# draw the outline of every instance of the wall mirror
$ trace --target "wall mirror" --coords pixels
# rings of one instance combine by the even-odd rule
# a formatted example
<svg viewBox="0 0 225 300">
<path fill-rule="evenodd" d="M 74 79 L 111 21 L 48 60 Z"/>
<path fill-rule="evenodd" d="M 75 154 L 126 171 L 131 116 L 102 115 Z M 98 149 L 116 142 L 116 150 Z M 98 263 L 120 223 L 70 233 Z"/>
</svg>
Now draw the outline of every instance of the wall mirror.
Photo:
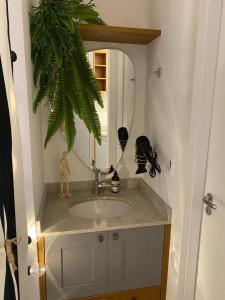
<svg viewBox="0 0 225 300">
<path fill-rule="evenodd" d="M 78 116 L 75 116 L 76 130 L 76 141 L 73 149 L 76 154 L 88 167 L 92 168 L 92 159 L 95 159 L 97 168 L 108 168 L 112 164 L 115 168 L 119 162 L 124 151 L 128 140 L 132 124 L 135 104 L 135 84 L 134 67 L 132 62 L 128 56 L 123 52 L 119 50 L 109 49 L 102 49 L 88 52 L 88 57 L 100 87 L 104 104 L 103 110 L 100 106 L 96 107 L 100 118 L 102 135 L 102 144 L 98 145 L 94 138 L 89 133 L 85 126 Z"/>
</svg>

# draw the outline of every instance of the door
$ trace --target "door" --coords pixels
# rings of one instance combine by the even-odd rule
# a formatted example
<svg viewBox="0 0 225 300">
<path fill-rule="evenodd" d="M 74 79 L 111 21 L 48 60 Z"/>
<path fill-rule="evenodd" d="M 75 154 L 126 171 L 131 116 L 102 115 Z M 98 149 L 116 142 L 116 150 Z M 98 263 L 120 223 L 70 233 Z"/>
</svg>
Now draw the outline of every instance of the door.
<svg viewBox="0 0 225 300">
<path fill-rule="evenodd" d="M 10 299 L 11 300 L 18 299 L 18 273 L 16 265 L 17 263 L 16 231 L 15 207 L 14 196 L 13 171 L 12 160 L 12 136 L 9 109 L 10 97 L 9 84 L 12 80 L 9 44 L 7 11 L 8 11 L 7 1 L 0 1 L 0 80 L 0 300 Z M 11 257 L 7 255 L 10 249 Z M 15 244 L 11 243 L 14 239 Z"/>
<path fill-rule="evenodd" d="M 108 232 L 108 292 L 120 291 L 152 286 L 156 286 L 161 284 L 162 260 L 163 254 L 164 226 L 152 226 L 152 227 L 128 229 Z"/>
<path fill-rule="evenodd" d="M 48 237 L 45 239 L 46 243 L 46 270 L 47 292 L 47 300 L 55 300 L 70 299 L 95 295 L 103 294 L 106 292 L 107 278 L 107 235 L 106 231 L 101 233 L 88 233 L 55 237 Z"/>
<path fill-rule="evenodd" d="M 11 241 L 15 239 L 15 245 L 16 243 L 16 238 L 15 209 L 14 202 L 13 179 L 12 159 L 11 154 L 12 149 L 11 130 L 8 106 L 7 98 L 4 80 L 1 57 L 0 55 L 0 141 L 1 139 L 0 146 L 0 280 L 0 300 L 5 299 L 9 299 L 11 300 L 18 299 L 17 286 L 18 274 L 16 265 L 17 263 L 17 255 L 16 248 Z M 6 250 L 9 251 L 10 247 L 12 251 L 12 259 L 7 259 Z M 11 246 L 6 247 L 6 240 Z"/>
<path fill-rule="evenodd" d="M 221 29 L 221 33 L 218 56 L 214 98 L 209 146 L 208 161 L 205 186 L 205 194 L 212 193 L 213 197 L 213 203 L 217 206 L 216 210 L 212 209 L 212 214 L 208 215 L 206 212 L 206 204 L 203 204 L 201 232 L 197 278 L 195 296 L 195 300 L 221 300 L 225 299 L 225 240 L 224 236 L 225 224 L 225 83 L 225 13 L 225 9 L 223 6 L 223 13 Z"/>
</svg>

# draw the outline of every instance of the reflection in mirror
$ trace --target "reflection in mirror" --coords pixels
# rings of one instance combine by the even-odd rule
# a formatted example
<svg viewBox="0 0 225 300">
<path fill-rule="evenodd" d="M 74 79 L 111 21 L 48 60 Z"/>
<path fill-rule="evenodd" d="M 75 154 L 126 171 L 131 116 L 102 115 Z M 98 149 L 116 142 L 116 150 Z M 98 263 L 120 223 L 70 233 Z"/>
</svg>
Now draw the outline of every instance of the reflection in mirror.
<svg viewBox="0 0 225 300">
<path fill-rule="evenodd" d="M 76 142 L 74 148 L 74 150 L 77 155 L 85 164 L 91 168 L 92 164 L 92 159 L 95 159 L 97 168 L 107 168 L 111 165 L 116 167 L 126 146 L 131 128 L 135 103 L 135 86 L 134 69 L 133 64 L 127 55 L 123 52 L 119 50 L 102 49 L 89 52 L 88 55 L 90 63 L 93 69 L 101 90 L 104 106 L 103 110 L 100 106 L 96 107 L 101 122 L 102 144 L 98 145 L 94 138 L 89 133 L 85 126 L 78 116 L 75 116 L 76 128 Z"/>
</svg>

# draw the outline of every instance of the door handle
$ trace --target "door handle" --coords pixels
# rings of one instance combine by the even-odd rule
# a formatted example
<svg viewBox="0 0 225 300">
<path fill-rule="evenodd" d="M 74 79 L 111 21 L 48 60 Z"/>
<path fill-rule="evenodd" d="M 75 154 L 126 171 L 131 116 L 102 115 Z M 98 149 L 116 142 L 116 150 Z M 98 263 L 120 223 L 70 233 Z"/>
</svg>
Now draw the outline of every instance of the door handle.
<svg viewBox="0 0 225 300">
<path fill-rule="evenodd" d="M 119 234 L 118 233 L 114 233 L 113 235 L 113 239 L 116 240 L 120 239 L 119 238 Z"/>
<path fill-rule="evenodd" d="M 103 242 L 104 240 L 104 236 L 103 235 L 99 235 L 98 238 L 99 242 Z"/>
<path fill-rule="evenodd" d="M 213 195 L 210 193 L 207 194 L 207 195 L 202 198 L 204 199 L 202 199 L 204 204 L 206 204 L 206 206 L 205 210 L 208 215 L 211 215 L 212 213 L 212 209 L 215 210 L 217 209 L 217 205 L 213 203 Z"/>
</svg>

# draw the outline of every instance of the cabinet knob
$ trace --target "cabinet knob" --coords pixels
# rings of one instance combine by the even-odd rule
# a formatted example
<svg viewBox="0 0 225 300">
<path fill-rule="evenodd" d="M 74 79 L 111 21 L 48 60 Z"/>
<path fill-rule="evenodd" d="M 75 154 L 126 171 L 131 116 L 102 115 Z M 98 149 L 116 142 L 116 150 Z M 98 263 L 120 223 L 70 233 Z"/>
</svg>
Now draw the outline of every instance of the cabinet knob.
<svg viewBox="0 0 225 300">
<path fill-rule="evenodd" d="M 99 235 L 98 238 L 99 242 L 103 242 L 104 240 L 104 236 L 103 235 Z"/>
<path fill-rule="evenodd" d="M 119 237 L 118 233 L 114 233 L 113 235 L 113 239 L 116 240 L 120 239 L 119 238 Z"/>
</svg>

